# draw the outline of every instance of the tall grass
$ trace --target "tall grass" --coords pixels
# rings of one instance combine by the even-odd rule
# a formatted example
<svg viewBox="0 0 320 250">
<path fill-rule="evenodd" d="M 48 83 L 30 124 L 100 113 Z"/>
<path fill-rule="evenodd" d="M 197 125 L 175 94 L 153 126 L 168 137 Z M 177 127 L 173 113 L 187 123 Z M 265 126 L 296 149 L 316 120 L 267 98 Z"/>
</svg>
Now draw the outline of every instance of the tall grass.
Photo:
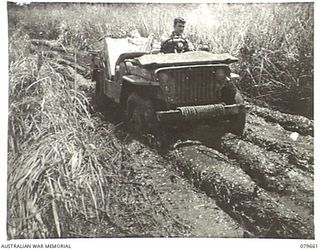
<svg viewBox="0 0 320 250">
<path fill-rule="evenodd" d="M 9 8 L 9 20 L 13 31 L 17 26 L 27 31 L 31 38 L 60 39 L 79 48 L 85 48 L 102 36 L 123 37 L 136 28 L 144 37 L 152 33 L 158 38 L 165 33 L 171 32 L 173 17 L 182 16 L 187 20 L 187 24 L 185 33 L 196 46 L 203 43 L 209 44 L 212 51 L 216 53 L 228 52 L 239 57 L 240 61 L 234 68 L 241 76 L 240 88 L 250 97 L 270 103 L 293 107 L 297 103 L 308 101 L 312 104 L 313 83 L 313 3 L 241 4 L 41 4 L 37 3 L 30 6 Z"/>
<path fill-rule="evenodd" d="M 313 80 L 313 3 L 289 4 L 86 4 L 35 4 L 19 7 L 8 4 L 9 32 L 9 102 L 8 167 L 8 238 L 86 237 L 131 236 L 164 236 L 183 235 L 188 230 L 172 217 L 147 179 L 139 170 L 138 163 L 112 133 L 113 128 L 107 124 L 103 124 L 97 113 L 92 113 L 89 99 L 84 89 L 92 88 L 90 83 L 78 75 L 69 66 L 62 66 L 54 59 L 46 58 L 39 47 L 32 46 L 30 38 L 57 40 L 63 44 L 80 49 L 85 49 L 102 36 L 122 37 L 135 28 L 144 36 L 154 33 L 156 38 L 171 31 L 173 18 L 179 14 L 187 19 L 186 34 L 194 44 L 208 43 L 213 53 L 228 52 L 239 57 L 240 63 L 233 67 L 241 76 L 240 87 L 251 97 L 262 99 L 271 103 L 297 101 L 311 96 Z"/>
<path fill-rule="evenodd" d="M 93 83 L 75 74 L 72 68 L 58 64 L 55 60 L 41 57 L 41 52 L 33 49 L 27 36 L 16 35 L 11 37 L 9 46 L 11 59 L 10 64 L 9 104 L 8 167 L 8 238 L 86 237 L 149 236 L 166 236 L 183 235 L 187 230 L 176 218 L 172 217 L 146 175 L 139 170 L 140 165 L 114 135 L 112 125 L 102 123 L 99 113 L 92 113 L 92 107 L 86 93 Z"/>
</svg>

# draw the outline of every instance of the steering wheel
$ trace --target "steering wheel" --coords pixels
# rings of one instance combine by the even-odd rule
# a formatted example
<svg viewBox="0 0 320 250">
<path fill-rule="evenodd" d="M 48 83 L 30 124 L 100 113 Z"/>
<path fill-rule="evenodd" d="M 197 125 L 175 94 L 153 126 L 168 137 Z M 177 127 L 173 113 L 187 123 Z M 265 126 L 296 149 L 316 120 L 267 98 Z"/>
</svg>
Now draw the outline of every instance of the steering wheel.
<svg viewBox="0 0 320 250">
<path fill-rule="evenodd" d="M 188 51 L 188 44 L 187 40 L 181 37 L 173 37 L 164 41 L 161 46 L 160 52 L 165 53 L 182 53 Z"/>
</svg>

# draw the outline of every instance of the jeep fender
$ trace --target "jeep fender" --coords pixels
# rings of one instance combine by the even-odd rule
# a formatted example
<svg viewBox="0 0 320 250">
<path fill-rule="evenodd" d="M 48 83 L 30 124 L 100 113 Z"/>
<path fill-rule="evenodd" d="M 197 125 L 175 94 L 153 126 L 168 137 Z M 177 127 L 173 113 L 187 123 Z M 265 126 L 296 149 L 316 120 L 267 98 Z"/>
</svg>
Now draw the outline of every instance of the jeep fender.
<svg viewBox="0 0 320 250">
<path fill-rule="evenodd" d="M 166 107 L 165 97 L 161 87 L 159 83 L 154 81 L 147 80 L 138 76 L 132 75 L 127 75 L 122 77 L 122 85 L 120 99 L 120 104 L 123 109 L 127 108 L 126 107 L 126 103 L 127 99 L 132 92 L 135 92 L 142 96 L 145 96 L 150 98 L 155 106 L 156 109 L 165 109 Z"/>
</svg>

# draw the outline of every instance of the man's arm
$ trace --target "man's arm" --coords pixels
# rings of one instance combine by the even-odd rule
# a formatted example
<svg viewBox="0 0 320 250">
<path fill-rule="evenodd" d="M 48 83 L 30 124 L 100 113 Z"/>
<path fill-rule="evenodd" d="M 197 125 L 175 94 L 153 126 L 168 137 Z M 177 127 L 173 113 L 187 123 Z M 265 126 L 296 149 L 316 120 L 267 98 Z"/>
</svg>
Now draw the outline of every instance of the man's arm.
<svg viewBox="0 0 320 250">
<path fill-rule="evenodd" d="M 195 49 L 194 45 L 187 39 L 186 38 L 187 44 L 187 51 L 194 51 Z"/>
</svg>

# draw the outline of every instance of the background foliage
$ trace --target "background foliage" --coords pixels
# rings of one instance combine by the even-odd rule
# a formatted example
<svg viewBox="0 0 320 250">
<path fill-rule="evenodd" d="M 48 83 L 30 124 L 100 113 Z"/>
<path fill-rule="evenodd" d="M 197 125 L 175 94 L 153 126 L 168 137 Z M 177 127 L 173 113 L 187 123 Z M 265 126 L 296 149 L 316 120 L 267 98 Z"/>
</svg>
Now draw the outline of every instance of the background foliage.
<svg viewBox="0 0 320 250">
<path fill-rule="evenodd" d="M 39 48 L 32 45 L 31 39 L 57 40 L 66 47 L 85 51 L 94 42 L 102 36 L 123 37 L 136 28 L 143 37 L 153 33 L 157 39 L 163 34 L 171 31 L 173 18 L 179 15 L 187 19 L 186 34 L 195 45 L 208 44 L 214 53 L 227 52 L 239 57 L 240 61 L 232 67 L 242 76 L 239 86 L 246 94 L 249 100 L 265 105 L 276 105 L 286 110 L 312 116 L 313 68 L 313 3 L 287 4 L 79 4 L 34 4 L 19 6 L 8 3 L 9 32 L 9 108 L 8 165 L 8 238 L 87 237 L 130 236 L 170 236 L 187 234 L 187 230 L 177 219 L 172 217 L 149 182 L 148 177 L 139 172 L 138 164 L 113 134 L 113 127 L 108 124 L 102 124 L 98 113 L 92 112 L 91 101 L 87 94 L 92 86 L 71 68 L 60 64 L 55 60 L 45 56 Z M 135 182 L 138 178 L 140 186 Z"/>
<path fill-rule="evenodd" d="M 137 29 L 142 36 L 147 36 L 152 33 L 158 38 L 163 34 L 171 32 L 173 18 L 177 16 L 183 16 L 187 21 L 185 33 L 196 46 L 204 43 L 209 44 L 211 49 L 214 53 L 227 52 L 239 57 L 240 61 L 234 68 L 241 76 L 240 87 L 253 101 L 263 105 L 270 104 L 288 112 L 299 113 L 311 117 L 313 116 L 313 50 L 314 10 L 313 3 L 243 4 L 42 4 L 37 4 L 15 8 L 9 8 L 10 33 L 19 28 L 27 32 L 30 38 L 59 39 L 65 43 L 74 45 L 80 48 L 85 48 L 98 39 L 103 36 L 122 37 L 127 36 L 130 31 Z"/>
</svg>

